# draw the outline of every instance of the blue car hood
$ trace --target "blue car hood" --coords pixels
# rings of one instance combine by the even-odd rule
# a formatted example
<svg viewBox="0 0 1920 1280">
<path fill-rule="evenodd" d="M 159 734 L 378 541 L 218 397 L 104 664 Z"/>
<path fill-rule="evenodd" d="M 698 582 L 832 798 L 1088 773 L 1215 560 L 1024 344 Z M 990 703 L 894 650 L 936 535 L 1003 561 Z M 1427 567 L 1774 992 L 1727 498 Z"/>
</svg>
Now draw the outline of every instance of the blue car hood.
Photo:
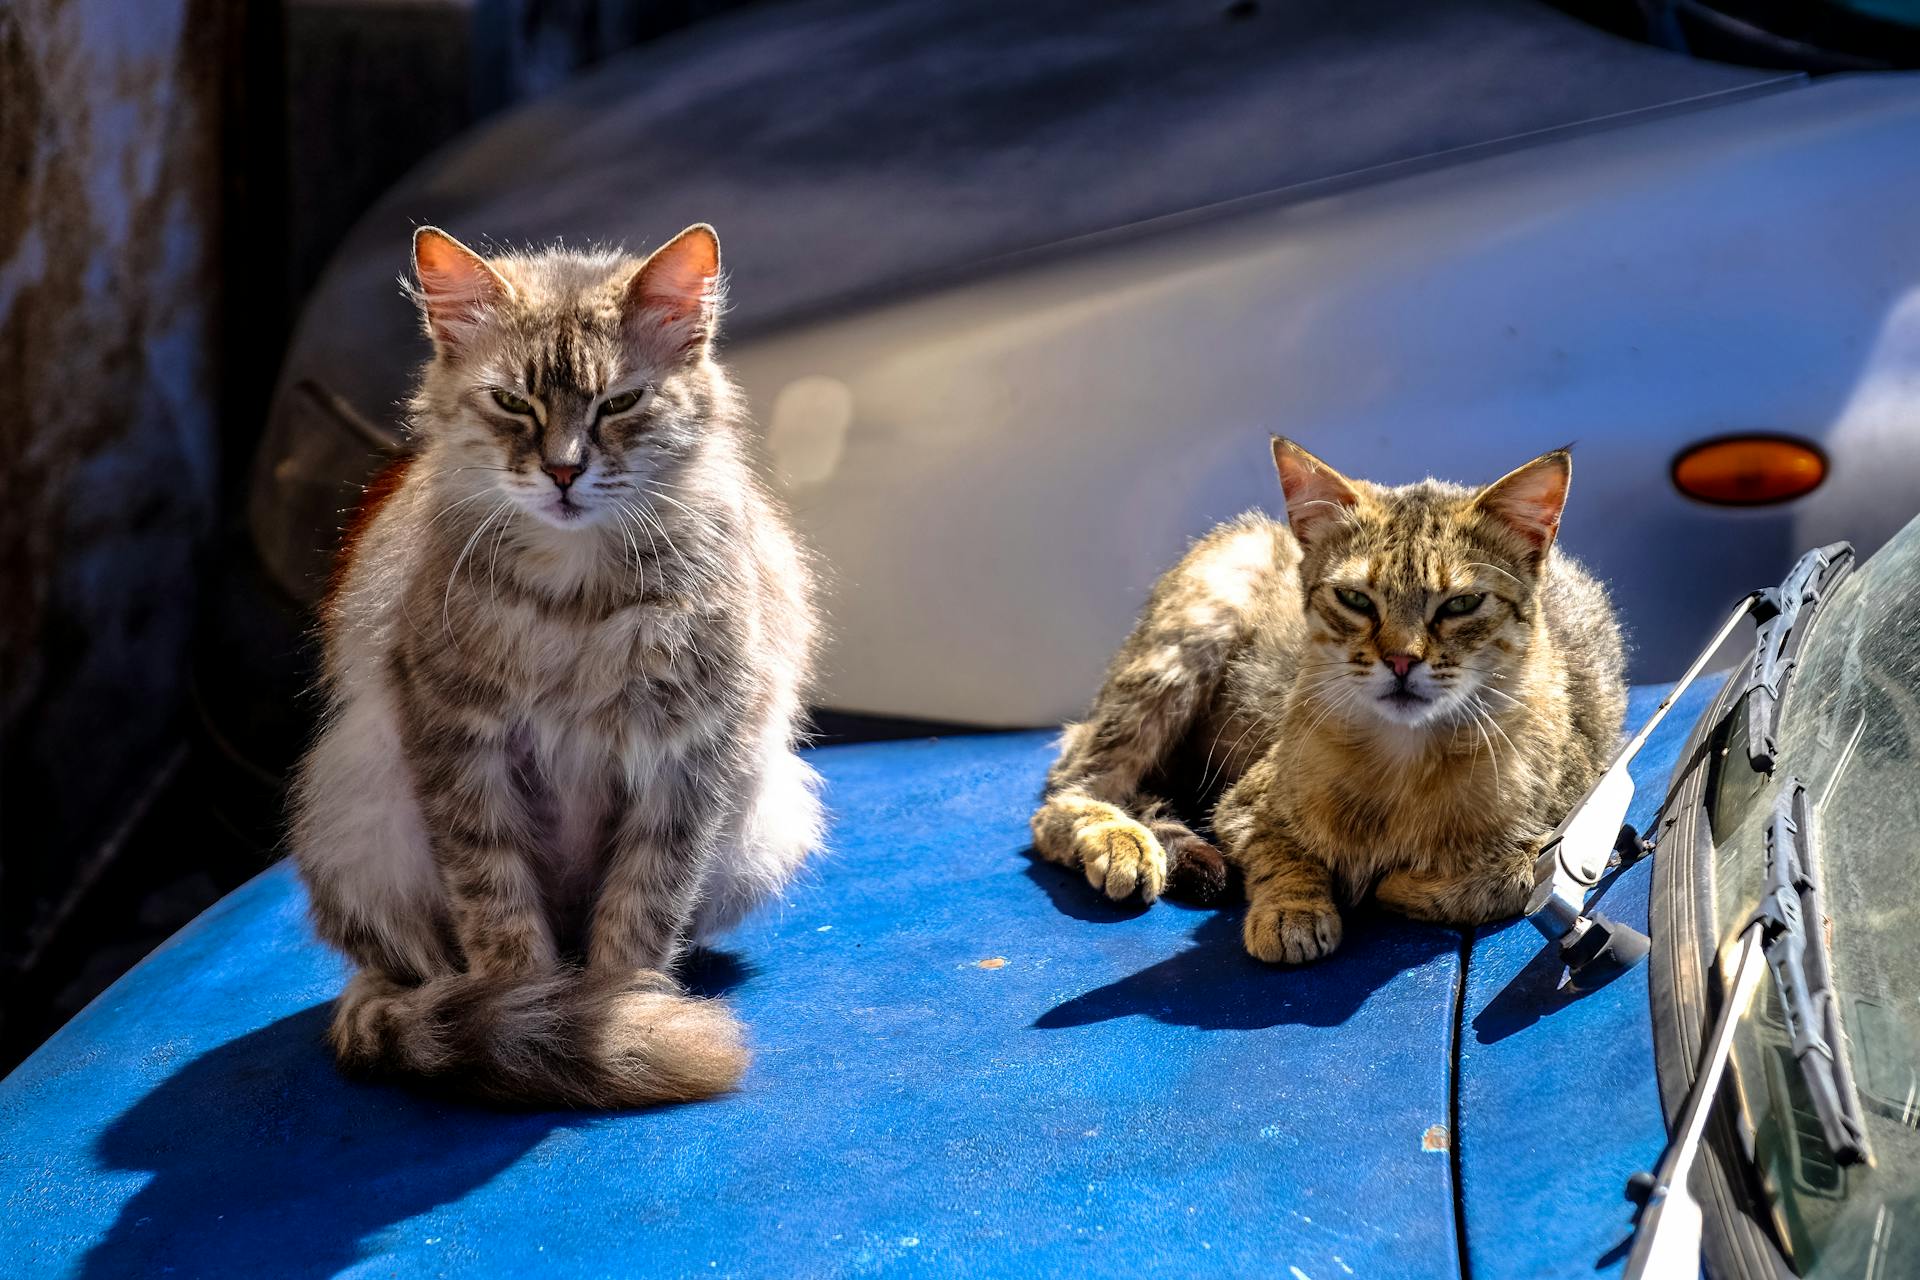
<svg viewBox="0 0 1920 1280">
<path fill-rule="evenodd" d="M 1302 970 L 1269 969 L 1243 955 L 1236 911 L 1111 907 L 1073 876 L 1029 858 L 1026 819 L 1052 751 L 1048 734 L 1012 734 L 818 751 L 834 816 L 832 847 L 806 881 L 692 966 L 692 985 L 730 999 L 751 1029 L 757 1059 L 740 1092 L 714 1102 L 626 1114 L 504 1113 L 339 1077 L 322 1043 L 329 1003 L 346 971 L 309 933 L 299 883 L 283 863 L 234 893 L 133 970 L 0 1085 L 0 1275 L 1066 1275 L 1441 1276 L 1459 1274 L 1462 1223 L 1476 1276 L 1607 1271 L 1626 1222 L 1619 1179 L 1657 1154 L 1662 1135 L 1640 974 L 1568 1002 L 1530 926 L 1514 925 L 1478 937 L 1361 912 L 1334 958 Z M 1656 800 L 1687 720 L 1685 707 L 1639 768 L 1643 809 Z M 1608 907 L 1644 924 L 1644 877 L 1628 873 Z"/>
</svg>

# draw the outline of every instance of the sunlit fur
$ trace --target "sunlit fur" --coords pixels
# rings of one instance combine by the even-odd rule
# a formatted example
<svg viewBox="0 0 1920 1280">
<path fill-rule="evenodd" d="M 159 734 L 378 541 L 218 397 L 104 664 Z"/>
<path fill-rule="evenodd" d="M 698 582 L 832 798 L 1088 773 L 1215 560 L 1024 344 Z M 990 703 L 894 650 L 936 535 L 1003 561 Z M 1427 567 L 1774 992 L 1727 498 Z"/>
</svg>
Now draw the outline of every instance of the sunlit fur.
<svg viewBox="0 0 1920 1280">
<path fill-rule="evenodd" d="M 608 251 L 478 255 L 431 228 L 416 237 L 417 298 L 435 350 L 412 403 L 413 454 L 356 523 L 323 615 L 328 717 L 295 782 L 293 843 L 320 932 L 360 967 L 337 1007 L 331 1038 L 343 1067 L 424 1078 L 504 1102 L 614 1107 L 705 1095 L 733 1086 L 747 1062 L 736 1025 L 721 1003 L 684 996 L 668 975 L 688 941 L 725 929 L 780 888 L 822 838 L 815 774 L 793 751 L 815 636 L 809 572 L 776 505 L 752 476 L 740 403 L 710 348 L 719 309 L 717 240 L 697 226 L 644 261 Z M 603 412 L 607 400 L 640 389 L 625 412 Z"/>
<path fill-rule="evenodd" d="M 502 512 L 525 512 L 516 536 L 571 578 L 606 555 L 621 559 L 626 535 L 643 538 L 655 495 L 685 483 L 698 488 L 714 468 L 737 460 L 711 457 L 717 438 L 737 448 L 735 395 L 720 366 L 712 359 L 682 360 L 688 341 L 704 346 L 712 322 L 687 313 L 651 315 L 630 305 L 629 291 L 640 262 L 616 252 L 551 250 L 497 255 L 486 262 L 509 292 L 458 333 L 459 359 L 438 359 L 426 368 L 413 404 L 414 419 L 439 428 L 426 438 L 446 497 L 486 496 L 513 503 Z M 564 497 L 541 468 L 542 458 L 589 463 Z M 620 414 L 599 415 L 599 407 L 624 392 L 641 392 L 637 406 Z M 495 390 L 524 398 L 531 412 L 512 413 L 496 402 Z M 575 532 L 585 525 L 599 528 L 598 538 L 546 537 L 544 528 Z M 721 305 L 717 283 L 699 304 L 710 317 Z"/>
<path fill-rule="evenodd" d="M 1393 489 L 1348 479 L 1295 446 L 1276 442 L 1291 527 L 1251 514 L 1209 534 L 1156 587 L 1145 614 L 1114 662 L 1089 721 L 1070 726 L 1034 829 L 1038 851 L 1081 869 L 1108 895 L 1157 897 L 1172 876 L 1217 886 L 1220 874 L 1209 843 L 1172 815 L 1166 790 L 1184 779 L 1206 793 L 1226 784 L 1212 815 L 1213 834 L 1247 883 L 1246 947 L 1264 960 L 1299 962 L 1327 953 L 1341 938 L 1339 905 L 1373 892 L 1388 906 L 1420 918 L 1467 924 L 1517 913 L 1531 885 L 1531 861 L 1543 838 L 1602 770 L 1618 738 L 1625 702 L 1621 641 L 1602 587 L 1552 544 L 1571 469 L 1564 454 L 1549 454 L 1480 491 L 1432 480 Z M 1463 596 L 1482 599 L 1452 616 L 1444 603 Z"/>
</svg>

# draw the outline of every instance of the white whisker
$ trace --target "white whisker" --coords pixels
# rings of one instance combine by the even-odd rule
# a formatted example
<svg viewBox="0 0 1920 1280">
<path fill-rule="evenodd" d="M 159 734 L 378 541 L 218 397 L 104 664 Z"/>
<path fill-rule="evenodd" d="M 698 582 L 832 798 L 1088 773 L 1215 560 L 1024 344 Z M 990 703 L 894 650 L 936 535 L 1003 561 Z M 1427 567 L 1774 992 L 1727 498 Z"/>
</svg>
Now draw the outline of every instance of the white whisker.
<svg viewBox="0 0 1920 1280">
<path fill-rule="evenodd" d="M 1482 717 L 1477 707 L 1469 706 L 1469 711 L 1475 716 L 1471 723 L 1487 748 L 1488 757 L 1494 773 L 1495 790 L 1496 798 L 1504 802 L 1504 792 L 1497 752 L 1490 737 L 1481 723 Z M 1477 749 L 1474 756 L 1477 760 Z"/>
<path fill-rule="evenodd" d="M 497 598 L 497 582 L 496 577 L 497 561 L 501 543 L 515 516 L 515 512 L 509 512 L 506 519 L 501 521 L 496 532 L 489 556 L 489 598 Z"/>
<path fill-rule="evenodd" d="M 494 518 L 512 505 L 511 499 L 503 499 L 479 524 L 470 536 L 457 557 L 449 573 L 443 600 L 443 629 L 449 641 L 458 653 L 458 646 L 450 627 L 450 609 L 451 595 L 462 564 Z"/>
<path fill-rule="evenodd" d="M 1473 567 L 1484 568 L 1503 575 L 1524 591 L 1526 586 L 1516 576 L 1504 569 L 1485 562 L 1465 562 L 1465 567 Z"/>
<path fill-rule="evenodd" d="M 471 502 L 487 496 L 494 491 L 486 489 L 482 489 L 450 503 L 445 506 L 431 518 L 423 528 L 423 532 L 432 529 L 434 525 L 449 514 Z"/>
</svg>

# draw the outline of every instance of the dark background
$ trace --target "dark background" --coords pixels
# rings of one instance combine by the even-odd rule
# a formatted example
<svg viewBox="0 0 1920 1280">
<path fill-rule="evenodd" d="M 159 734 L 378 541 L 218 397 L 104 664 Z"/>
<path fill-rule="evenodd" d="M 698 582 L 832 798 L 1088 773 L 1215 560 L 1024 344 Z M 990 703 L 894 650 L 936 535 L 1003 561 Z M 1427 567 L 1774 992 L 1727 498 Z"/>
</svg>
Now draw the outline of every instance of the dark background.
<svg viewBox="0 0 1920 1280">
<path fill-rule="evenodd" d="M 245 683 L 222 674 L 286 657 L 278 694 L 298 697 L 303 655 L 282 653 L 305 620 L 236 618 L 251 569 L 239 524 L 249 463 L 298 306 L 353 220 L 412 164 L 463 129 L 616 53 L 731 7 L 739 0 L 10 0 L 0 6 L 0 454 L 0 840 L 0 1072 L 11 1065 L 132 963 L 220 894 L 272 861 L 278 833 L 279 759 L 234 750 L 208 707 Z"/>
</svg>

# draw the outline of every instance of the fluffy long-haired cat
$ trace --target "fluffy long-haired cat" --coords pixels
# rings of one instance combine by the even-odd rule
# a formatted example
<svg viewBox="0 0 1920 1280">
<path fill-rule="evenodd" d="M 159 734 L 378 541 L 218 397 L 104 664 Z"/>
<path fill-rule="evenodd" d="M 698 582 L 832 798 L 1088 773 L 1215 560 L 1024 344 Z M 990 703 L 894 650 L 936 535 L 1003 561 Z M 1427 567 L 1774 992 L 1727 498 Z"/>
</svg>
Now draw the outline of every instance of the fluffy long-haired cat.
<svg viewBox="0 0 1920 1280">
<path fill-rule="evenodd" d="M 749 472 L 737 396 L 711 353 L 720 299 L 719 243 L 705 225 L 691 227 L 642 262 L 613 252 L 550 251 L 485 258 L 431 227 L 415 235 L 416 296 L 434 350 L 410 407 L 414 452 L 370 489 L 324 610 L 326 717 L 294 788 L 293 845 L 319 931 L 358 966 L 337 1004 L 330 1037 L 343 1068 L 428 1079 L 501 1102 L 613 1107 L 706 1096 L 733 1086 L 747 1062 L 737 1025 L 721 1003 L 686 996 L 668 974 L 686 943 L 725 928 L 784 883 L 822 836 L 815 774 L 793 751 L 814 634 L 809 574 L 779 511 Z"/>
<path fill-rule="evenodd" d="M 1204 898 L 1224 889 L 1229 863 L 1243 872 L 1249 906 L 1243 927 L 1246 950 L 1265 961 L 1301 963 L 1330 953 L 1342 938 L 1341 906 L 1372 892 L 1386 906 L 1419 919 L 1466 925 L 1518 914 L 1531 888 L 1533 860 L 1544 838 L 1605 768 L 1626 709 L 1621 639 L 1603 587 L 1553 545 L 1570 481 L 1570 455 L 1552 451 L 1479 490 L 1431 480 L 1393 489 L 1345 477 L 1297 445 L 1276 437 L 1272 451 L 1286 499 L 1286 525 L 1250 513 L 1213 531 L 1156 585 L 1144 614 L 1114 660 L 1088 721 L 1069 726 L 1032 829 L 1039 854 L 1076 869 L 1108 897 L 1157 899 L 1170 880 Z M 1178 818 L 1167 797 L 1183 788 L 1205 796 L 1225 782 L 1211 820 L 1220 851 Z"/>
</svg>

